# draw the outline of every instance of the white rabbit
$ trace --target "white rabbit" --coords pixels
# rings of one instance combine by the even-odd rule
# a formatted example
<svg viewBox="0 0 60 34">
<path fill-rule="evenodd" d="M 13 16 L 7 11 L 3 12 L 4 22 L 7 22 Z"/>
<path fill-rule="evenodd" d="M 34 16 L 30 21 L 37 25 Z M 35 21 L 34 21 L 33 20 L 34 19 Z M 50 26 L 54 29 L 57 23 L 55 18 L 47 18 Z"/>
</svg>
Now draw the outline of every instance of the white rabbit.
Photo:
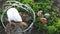
<svg viewBox="0 0 60 34">
<path fill-rule="evenodd" d="M 22 22 L 22 19 L 18 12 L 19 11 L 15 8 L 10 8 L 7 12 L 8 21 L 11 21 L 12 20 L 16 22 L 17 21 L 18 22 Z"/>
</svg>

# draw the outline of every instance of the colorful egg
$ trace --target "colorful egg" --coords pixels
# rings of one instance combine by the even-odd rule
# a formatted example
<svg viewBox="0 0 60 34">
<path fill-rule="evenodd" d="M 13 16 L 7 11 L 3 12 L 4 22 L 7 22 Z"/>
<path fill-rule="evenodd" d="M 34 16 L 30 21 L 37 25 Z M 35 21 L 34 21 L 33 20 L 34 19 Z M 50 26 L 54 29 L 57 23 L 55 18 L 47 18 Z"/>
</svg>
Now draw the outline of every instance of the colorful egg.
<svg viewBox="0 0 60 34">
<path fill-rule="evenodd" d="M 43 11 L 41 9 L 39 12 L 38 10 L 37 16 L 41 16 Z"/>
<path fill-rule="evenodd" d="M 40 18 L 40 22 L 44 24 L 48 23 L 47 22 L 47 19 L 45 18 Z"/>
<path fill-rule="evenodd" d="M 48 19 L 50 18 L 50 14 L 48 13 L 47 13 L 43 16 Z"/>
<path fill-rule="evenodd" d="M 25 22 L 21 22 L 20 25 L 22 27 L 27 27 L 27 23 Z"/>
</svg>

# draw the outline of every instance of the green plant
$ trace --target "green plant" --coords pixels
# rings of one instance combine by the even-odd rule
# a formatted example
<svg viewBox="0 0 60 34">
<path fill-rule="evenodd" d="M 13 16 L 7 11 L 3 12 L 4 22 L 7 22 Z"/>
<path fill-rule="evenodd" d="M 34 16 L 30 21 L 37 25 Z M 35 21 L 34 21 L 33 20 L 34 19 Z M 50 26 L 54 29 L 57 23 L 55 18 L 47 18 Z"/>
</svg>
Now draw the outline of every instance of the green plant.
<svg viewBox="0 0 60 34">
<path fill-rule="evenodd" d="M 35 27 L 37 28 L 38 31 L 39 31 L 44 29 L 47 30 L 48 32 L 46 32 L 47 34 L 57 34 L 57 32 L 56 31 L 58 31 L 58 27 L 55 26 L 54 25 L 58 25 L 57 22 L 58 22 L 58 20 L 56 16 L 57 15 L 57 12 L 56 11 L 52 9 L 52 4 L 53 4 L 54 0 L 38 0 L 36 3 L 34 0 L 16 0 L 21 2 L 25 4 L 29 4 L 35 12 L 36 14 L 39 10 L 42 10 L 43 11 L 43 15 L 36 18 L 35 24 L 34 25 L 35 25 Z M 48 23 L 47 24 L 43 24 L 39 21 L 40 20 L 40 18 L 43 18 L 45 13 L 50 13 L 51 16 L 50 19 L 48 19 Z M 60 25 L 59 25 L 60 26 Z M 60 30 L 59 30 L 60 31 Z M 56 32 L 56 33 L 55 32 Z"/>
<path fill-rule="evenodd" d="M 1 7 L 0 10 L 0 19 L 1 17 L 2 11 Z M 0 26 L 2 26 L 1 21 L 1 19 L 0 20 Z"/>
<path fill-rule="evenodd" d="M 36 17 L 36 20 L 34 24 L 35 28 L 37 28 L 37 31 L 41 31 L 44 30 L 42 31 L 47 30 L 47 32 L 45 33 L 50 34 L 59 34 L 60 32 L 60 20 L 57 16 L 56 18 L 57 14 L 56 10 L 52 9 L 52 5 L 54 2 L 54 0 L 39 0 L 36 2 L 33 0 L 15 0 L 25 4 L 29 4 L 35 12 L 36 13 L 40 10 L 44 11 L 43 12 L 43 15 L 38 17 Z M 43 24 L 40 22 L 40 18 L 44 18 L 44 14 L 46 13 L 49 13 L 51 16 L 49 20 L 48 18 L 48 23 L 47 24 Z M 1 14 L 1 9 L 0 11 L 0 16 Z"/>
<path fill-rule="evenodd" d="M 47 34 L 55 34 L 57 32 L 57 28 L 56 27 L 52 25 L 53 26 L 49 26 L 47 27 L 48 31 Z"/>
</svg>

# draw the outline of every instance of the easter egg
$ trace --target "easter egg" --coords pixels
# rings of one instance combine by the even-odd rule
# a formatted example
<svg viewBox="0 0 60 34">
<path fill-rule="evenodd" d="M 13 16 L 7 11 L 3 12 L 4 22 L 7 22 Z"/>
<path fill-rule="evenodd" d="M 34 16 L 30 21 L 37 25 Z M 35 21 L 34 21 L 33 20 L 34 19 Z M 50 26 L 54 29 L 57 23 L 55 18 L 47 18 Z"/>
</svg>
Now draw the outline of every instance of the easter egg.
<svg viewBox="0 0 60 34">
<path fill-rule="evenodd" d="M 37 12 L 37 16 L 41 16 L 43 11 L 41 10 Z"/>
<path fill-rule="evenodd" d="M 48 13 L 47 13 L 43 16 L 48 19 L 50 18 L 50 14 Z"/>
<path fill-rule="evenodd" d="M 45 18 L 40 18 L 40 22 L 44 24 L 48 23 L 47 22 L 47 19 Z"/>
</svg>

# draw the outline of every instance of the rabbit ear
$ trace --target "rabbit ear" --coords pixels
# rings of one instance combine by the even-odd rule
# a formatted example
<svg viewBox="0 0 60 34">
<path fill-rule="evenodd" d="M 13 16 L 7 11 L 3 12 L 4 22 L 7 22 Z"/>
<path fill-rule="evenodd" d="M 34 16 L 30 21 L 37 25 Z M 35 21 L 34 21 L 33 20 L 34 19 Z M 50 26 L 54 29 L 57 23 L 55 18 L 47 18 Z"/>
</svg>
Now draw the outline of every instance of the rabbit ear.
<svg viewBox="0 0 60 34">
<path fill-rule="evenodd" d="M 17 9 L 15 8 L 10 8 L 7 12 L 8 21 L 9 21 L 13 20 L 19 22 L 17 21 L 21 22 L 22 20 L 21 16 L 19 14 Z"/>
</svg>

